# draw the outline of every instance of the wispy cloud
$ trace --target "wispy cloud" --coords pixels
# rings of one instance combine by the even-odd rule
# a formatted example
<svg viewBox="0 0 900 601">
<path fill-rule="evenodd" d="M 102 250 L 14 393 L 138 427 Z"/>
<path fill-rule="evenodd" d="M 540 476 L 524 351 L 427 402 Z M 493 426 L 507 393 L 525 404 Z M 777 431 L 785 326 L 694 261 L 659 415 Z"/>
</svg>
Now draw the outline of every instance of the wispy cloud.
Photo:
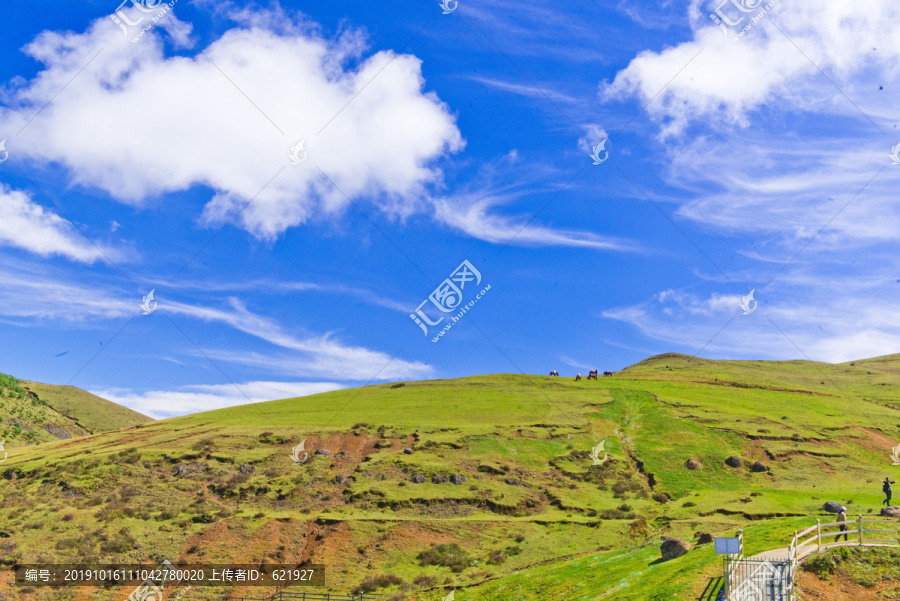
<svg viewBox="0 0 900 601">
<path fill-rule="evenodd" d="M 273 320 L 251 313 L 238 298 L 229 298 L 230 309 L 221 309 L 191 305 L 178 302 L 160 303 L 159 311 L 179 314 L 211 322 L 224 323 L 237 330 L 265 341 L 273 345 L 301 353 L 300 355 L 275 357 L 259 354 L 208 349 L 207 354 L 218 358 L 248 365 L 289 367 L 290 372 L 319 377 L 338 378 L 344 380 L 358 380 L 424 377 L 433 374 L 433 367 L 417 361 L 409 361 L 362 347 L 344 344 L 330 334 L 316 336 L 300 337 L 289 334 Z"/>
<path fill-rule="evenodd" d="M 468 79 L 499 90 L 527 97 L 544 99 L 549 98 L 555 101 L 559 101 L 573 103 L 578 102 L 575 98 L 542 86 L 540 90 L 529 83 L 525 84 L 519 84 L 485 77 L 471 76 Z"/>
<path fill-rule="evenodd" d="M 637 251 L 636 245 L 626 240 L 581 230 L 556 229 L 544 226 L 526 215 L 507 216 L 500 213 L 497 209 L 513 200 L 510 196 L 479 194 L 463 194 L 435 201 L 435 215 L 438 220 L 459 231 L 475 238 L 501 245 L 509 243 L 518 246 L 563 246 L 589 248 L 598 250 Z"/>
<path fill-rule="evenodd" d="M 404 313 L 409 313 L 411 301 L 406 303 L 387 297 L 365 288 L 344 285 L 337 283 L 271 280 L 273 279 L 260 278 L 255 280 L 237 281 L 224 280 L 195 282 L 177 281 L 170 284 L 164 280 L 157 280 L 158 285 L 170 286 L 176 289 L 191 289 L 209 292 L 233 292 L 249 290 L 274 294 L 287 294 L 299 292 L 314 292 L 354 297 L 372 305 L 381 307 Z"/>
<path fill-rule="evenodd" d="M 652 299 L 633 305 L 608 309 L 602 312 L 602 317 L 628 323 L 648 339 L 666 343 L 674 350 L 694 354 L 702 349 L 702 356 L 717 358 L 752 359 L 810 359 L 829 362 L 840 362 L 893 353 L 900 349 L 900 327 L 893 318 L 900 310 L 900 301 L 896 300 L 896 283 L 886 284 L 883 279 L 877 287 L 870 282 L 857 287 L 847 280 L 797 286 L 790 276 L 782 284 L 756 293 L 757 310 L 746 316 L 740 308 L 741 294 L 712 292 L 706 295 L 671 289 L 661 292 Z"/>
<path fill-rule="evenodd" d="M 19 248 L 43 257 L 60 256 L 82 263 L 92 263 L 106 256 L 113 260 L 121 260 L 125 257 L 121 251 L 96 245 L 86 238 L 68 221 L 51 209 L 46 208 L 35 202 L 31 195 L 24 191 L 12 189 L 0 182 L 0 244 Z"/>
<path fill-rule="evenodd" d="M 229 297 L 225 306 L 218 307 L 175 299 L 159 294 L 156 314 L 188 317 L 216 325 L 223 325 L 289 352 L 263 353 L 241 349 L 204 349 L 209 356 L 245 365 L 253 365 L 281 375 L 288 374 L 314 378 L 332 378 L 344 381 L 428 377 L 435 372 L 430 365 L 417 361 L 409 361 L 391 354 L 348 343 L 329 333 L 298 335 L 289 333 L 276 320 L 251 312 L 239 298 Z M 130 297 L 119 288 L 97 281 L 89 283 L 65 282 L 50 276 L 38 276 L 24 264 L 17 264 L 18 269 L 0 267 L 0 315 L 31 321 L 39 319 L 68 323 L 80 328 L 87 323 L 140 315 L 139 294 Z"/>
</svg>

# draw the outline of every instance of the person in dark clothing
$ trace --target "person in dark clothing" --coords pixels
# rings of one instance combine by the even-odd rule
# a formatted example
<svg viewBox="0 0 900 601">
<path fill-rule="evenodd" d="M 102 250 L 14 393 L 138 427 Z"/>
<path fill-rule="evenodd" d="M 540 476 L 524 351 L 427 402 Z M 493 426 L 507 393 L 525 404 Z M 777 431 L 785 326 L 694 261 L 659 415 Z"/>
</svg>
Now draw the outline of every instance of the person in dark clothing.
<svg viewBox="0 0 900 601">
<path fill-rule="evenodd" d="M 891 485 L 897 481 L 891 481 L 886 477 L 883 486 L 883 492 L 885 493 L 886 497 L 882 504 L 890 507 L 890 505 L 892 494 L 892 489 Z"/>
<path fill-rule="evenodd" d="M 846 533 L 848 529 L 845 523 L 847 522 L 846 507 L 841 507 L 841 510 L 837 518 L 837 522 L 840 523 L 840 532 L 835 538 L 835 542 L 838 542 L 842 532 L 846 542 L 848 540 L 848 536 Z"/>
</svg>

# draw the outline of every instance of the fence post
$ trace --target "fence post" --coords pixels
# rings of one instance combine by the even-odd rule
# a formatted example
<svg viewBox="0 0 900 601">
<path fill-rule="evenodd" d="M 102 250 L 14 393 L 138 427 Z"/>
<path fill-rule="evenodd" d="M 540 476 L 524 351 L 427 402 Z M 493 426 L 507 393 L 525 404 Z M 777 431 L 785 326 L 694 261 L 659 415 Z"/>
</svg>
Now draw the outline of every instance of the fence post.
<svg viewBox="0 0 900 601">
<path fill-rule="evenodd" d="M 730 584 L 731 578 L 730 571 L 731 567 L 729 563 L 729 555 L 724 555 L 723 558 L 724 565 L 725 585 L 726 597 L 731 597 L 731 589 Z"/>
<path fill-rule="evenodd" d="M 858 524 L 859 536 L 860 546 L 863 546 L 864 542 L 863 520 L 863 516 L 861 514 L 859 517 Z"/>
<path fill-rule="evenodd" d="M 822 543 L 821 538 L 821 521 L 822 520 L 818 519 L 816 520 L 817 524 L 817 552 L 820 552 Z"/>
</svg>

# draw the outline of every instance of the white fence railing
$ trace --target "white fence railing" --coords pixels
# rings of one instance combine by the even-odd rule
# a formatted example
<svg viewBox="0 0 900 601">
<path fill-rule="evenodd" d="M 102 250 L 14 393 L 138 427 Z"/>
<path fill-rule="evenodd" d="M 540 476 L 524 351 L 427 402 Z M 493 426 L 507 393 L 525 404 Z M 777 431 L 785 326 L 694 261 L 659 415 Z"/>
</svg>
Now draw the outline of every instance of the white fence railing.
<svg viewBox="0 0 900 601">
<path fill-rule="evenodd" d="M 816 519 L 816 525 L 795 534 L 789 547 L 789 558 L 795 575 L 798 562 L 812 553 L 830 548 L 850 546 L 871 547 L 891 547 L 900 548 L 900 519 L 893 520 L 882 517 L 868 517 L 860 515 L 857 519 L 840 522 L 821 523 L 820 519 Z M 795 601 L 792 593 L 791 601 Z"/>
</svg>

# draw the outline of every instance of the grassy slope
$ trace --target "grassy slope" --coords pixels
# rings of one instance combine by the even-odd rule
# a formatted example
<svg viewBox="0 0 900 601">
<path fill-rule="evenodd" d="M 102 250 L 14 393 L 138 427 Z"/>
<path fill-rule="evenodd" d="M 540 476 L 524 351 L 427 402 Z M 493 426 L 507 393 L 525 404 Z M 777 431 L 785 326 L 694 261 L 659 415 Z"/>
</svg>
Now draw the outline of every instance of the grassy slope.
<svg viewBox="0 0 900 601">
<path fill-rule="evenodd" d="M 45 384 L 22 380 L 22 385 L 38 394 L 41 400 L 45 401 L 58 412 L 76 421 L 89 432 L 94 433 L 118 430 L 153 421 L 153 419 L 128 408 L 109 401 L 73 386 L 65 386 Z"/>
<path fill-rule="evenodd" d="M 110 431 L 145 423 L 152 419 L 71 386 L 55 386 L 20 380 L 0 374 L 0 438 L 6 441 L 7 450 L 22 445 L 34 444 L 93 433 Z"/>
<path fill-rule="evenodd" d="M 649 599 L 694 598 L 720 565 L 707 544 L 667 564 L 657 562 L 659 535 L 690 537 L 699 530 L 722 534 L 745 528 L 748 554 L 785 545 L 792 531 L 810 525 L 825 499 L 851 503 L 850 512 L 870 512 L 881 501 L 878 480 L 891 471 L 887 453 L 900 436 L 893 373 L 900 373 L 898 356 L 834 366 L 801 362 L 714 362 L 664 354 L 595 382 L 536 376 L 498 375 L 369 387 L 225 409 L 142 425 L 118 432 L 24 449 L 3 466 L 14 480 L 1 480 L 0 529 L 10 535 L 6 556 L 26 559 L 241 561 L 322 561 L 329 565 L 329 589 L 346 592 L 367 578 L 393 573 L 409 584 L 379 592 L 432 600 L 457 587 L 457 599 Z M 419 565 L 416 555 L 434 544 L 456 542 L 468 553 L 472 564 L 458 574 L 445 567 Z M 289 449 L 303 438 L 309 451 L 327 447 L 332 455 L 313 455 L 300 467 L 290 466 Z M 411 484 L 412 474 L 466 474 L 466 484 Z M 770 466 L 768 474 L 724 467 L 723 460 L 732 454 Z M 586 451 L 604 438 L 611 458 L 600 468 L 592 467 Z M 700 461 L 704 469 L 691 472 L 682 466 L 689 457 Z M 639 459 L 656 485 L 635 471 Z M 200 590 L 196 598 L 217 593 Z"/>
</svg>

